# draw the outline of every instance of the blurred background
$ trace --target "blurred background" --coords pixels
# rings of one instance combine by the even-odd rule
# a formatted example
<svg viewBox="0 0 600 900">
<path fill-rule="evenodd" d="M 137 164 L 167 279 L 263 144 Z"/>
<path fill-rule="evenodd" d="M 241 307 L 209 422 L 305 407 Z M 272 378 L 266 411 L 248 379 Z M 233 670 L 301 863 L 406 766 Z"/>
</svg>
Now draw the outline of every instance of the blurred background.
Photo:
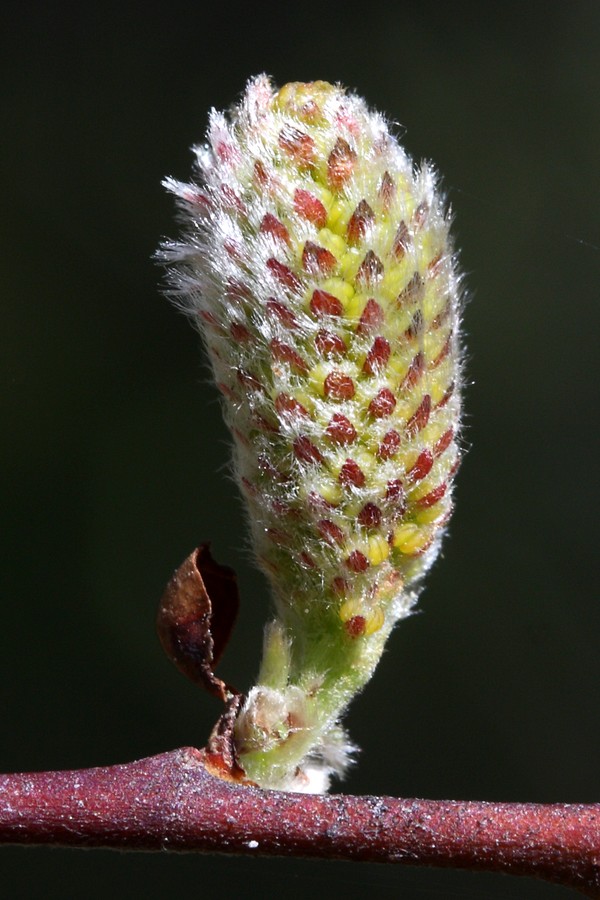
<svg viewBox="0 0 600 900">
<path fill-rule="evenodd" d="M 466 440 L 470 448 L 459 476 L 453 525 L 415 616 L 398 627 L 373 682 L 353 705 L 346 722 L 363 752 L 343 791 L 437 798 L 546 801 L 597 801 L 599 760 L 600 608 L 598 601 L 598 287 L 600 280 L 599 170 L 600 6 L 595 2 L 541 3 L 364 4 L 204 5 L 197 3 L 10 3 L 3 8 L 0 47 L 2 140 L 1 301 L 0 592 L 0 771 L 69 768 L 123 762 L 185 745 L 203 745 L 220 708 L 184 679 L 163 655 L 154 631 L 155 606 L 172 571 L 196 544 L 210 538 L 217 560 L 237 568 L 243 611 L 219 673 L 242 690 L 250 686 L 258 665 L 262 627 L 269 614 L 268 588 L 249 560 L 241 503 L 227 474 L 228 440 L 196 334 L 160 294 L 161 271 L 150 260 L 160 238 L 175 235 L 172 201 L 159 186 L 162 176 L 189 177 L 192 144 L 203 140 L 209 107 L 224 108 L 237 98 L 249 76 L 266 70 L 277 81 L 323 79 L 347 83 L 395 121 L 411 156 L 431 158 L 443 173 L 470 297 L 464 315 L 467 346 Z M 566 898 L 567 890 L 496 876 L 351 864 L 197 856 L 143 856 L 2 848 L 0 878 L 6 898 L 177 897 L 223 889 L 237 896 L 362 897 Z"/>
</svg>

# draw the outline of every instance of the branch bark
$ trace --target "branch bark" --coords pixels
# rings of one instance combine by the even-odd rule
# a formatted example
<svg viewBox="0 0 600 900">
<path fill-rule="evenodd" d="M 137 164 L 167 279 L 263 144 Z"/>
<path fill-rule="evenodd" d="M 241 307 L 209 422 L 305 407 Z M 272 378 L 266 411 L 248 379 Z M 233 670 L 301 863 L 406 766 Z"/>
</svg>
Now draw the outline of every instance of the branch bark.
<svg viewBox="0 0 600 900">
<path fill-rule="evenodd" d="M 128 764 L 82 770 L 0 775 L 0 843 L 147 851 L 185 851 L 294 856 L 449 867 L 540 877 L 576 889 L 588 897 L 600 898 L 600 804 L 578 805 L 434 801 L 380 797 L 302 795 L 263 790 L 213 775 L 214 764 L 208 751 L 184 748 Z"/>
</svg>

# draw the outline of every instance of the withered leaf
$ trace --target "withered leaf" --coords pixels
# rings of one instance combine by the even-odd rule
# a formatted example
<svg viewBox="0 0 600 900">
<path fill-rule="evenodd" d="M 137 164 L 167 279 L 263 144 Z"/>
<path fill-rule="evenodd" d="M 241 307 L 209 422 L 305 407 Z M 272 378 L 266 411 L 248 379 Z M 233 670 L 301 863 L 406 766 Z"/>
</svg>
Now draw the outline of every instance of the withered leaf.
<svg viewBox="0 0 600 900">
<path fill-rule="evenodd" d="M 160 602 L 157 619 L 157 630 L 162 645 L 167 655 L 183 674 L 226 703 L 238 693 L 214 674 L 214 669 L 221 656 L 230 636 L 239 608 L 239 598 L 236 576 L 232 569 L 218 564 L 211 556 L 208 544 L 203 544 L 191 553 L 174 574 L 169 582 Z"/>
</svg>

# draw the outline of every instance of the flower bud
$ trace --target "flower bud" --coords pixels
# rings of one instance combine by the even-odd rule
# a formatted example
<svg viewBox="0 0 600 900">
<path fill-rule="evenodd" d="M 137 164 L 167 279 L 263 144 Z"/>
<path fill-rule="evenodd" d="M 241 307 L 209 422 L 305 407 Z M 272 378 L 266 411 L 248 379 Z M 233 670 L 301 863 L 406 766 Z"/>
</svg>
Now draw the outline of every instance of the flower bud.
<svg viewBox="0 0 600 900">
<path fill-rule="evenodd" d="M 249 777 L 265 787 L 326 790 L 329 774 L 343 771 L 351 750 L 338 722 L 351 697 L 369 680 L 393 624 L 408 614 L 417 598 L 420 580 L 436 557 L 452 505 L 452 485 L 459 458 L 459 279 L 449 238 L 449 223 L 430 166 L 414 167 L 381 117 L 357 97 L 325 82 L 288 84 L 276 92 L 265 76 L 251 80 L 240 103 L 226 116 L 212 111 L 206 146 L 196 148 L 197 172 L 193 183 L 164 182 L 177 198 L 185 222 L 182 241 L 163 245 L 174 292 L 203 335 L 234 441 L 235 474 L 247 502 L 255 557 L 271 583 L 278 618 L 266 631 L 263 668 L 237 721 L 235 735 L 239 760 Z"/>
</svg>

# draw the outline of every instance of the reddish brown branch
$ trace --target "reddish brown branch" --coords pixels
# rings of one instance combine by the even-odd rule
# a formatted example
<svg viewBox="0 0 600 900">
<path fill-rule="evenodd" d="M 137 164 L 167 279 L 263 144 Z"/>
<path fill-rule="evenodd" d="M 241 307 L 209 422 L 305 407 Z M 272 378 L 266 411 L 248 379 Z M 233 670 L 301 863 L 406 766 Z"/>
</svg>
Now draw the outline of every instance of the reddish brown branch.
<svg viewBox="0 0 600 900">
<path fill-rule="evenodd" d="M 600 804 L 580 805 L 499 804 L 478 802 L 404 800 L 385 797 L 323 796 L 271 792 L 222 780 L 212 775 L 205 765 L 208 758 L 204 751 L 186 748 L 128 764 L 95 769 L 0 776 L 0 843 L 110 848 L 124 850 L 163 850 L 280 855 L 453 867 L 539 877 L 576 888 L 589 897 L 600 897 Z"/>
</svg>

